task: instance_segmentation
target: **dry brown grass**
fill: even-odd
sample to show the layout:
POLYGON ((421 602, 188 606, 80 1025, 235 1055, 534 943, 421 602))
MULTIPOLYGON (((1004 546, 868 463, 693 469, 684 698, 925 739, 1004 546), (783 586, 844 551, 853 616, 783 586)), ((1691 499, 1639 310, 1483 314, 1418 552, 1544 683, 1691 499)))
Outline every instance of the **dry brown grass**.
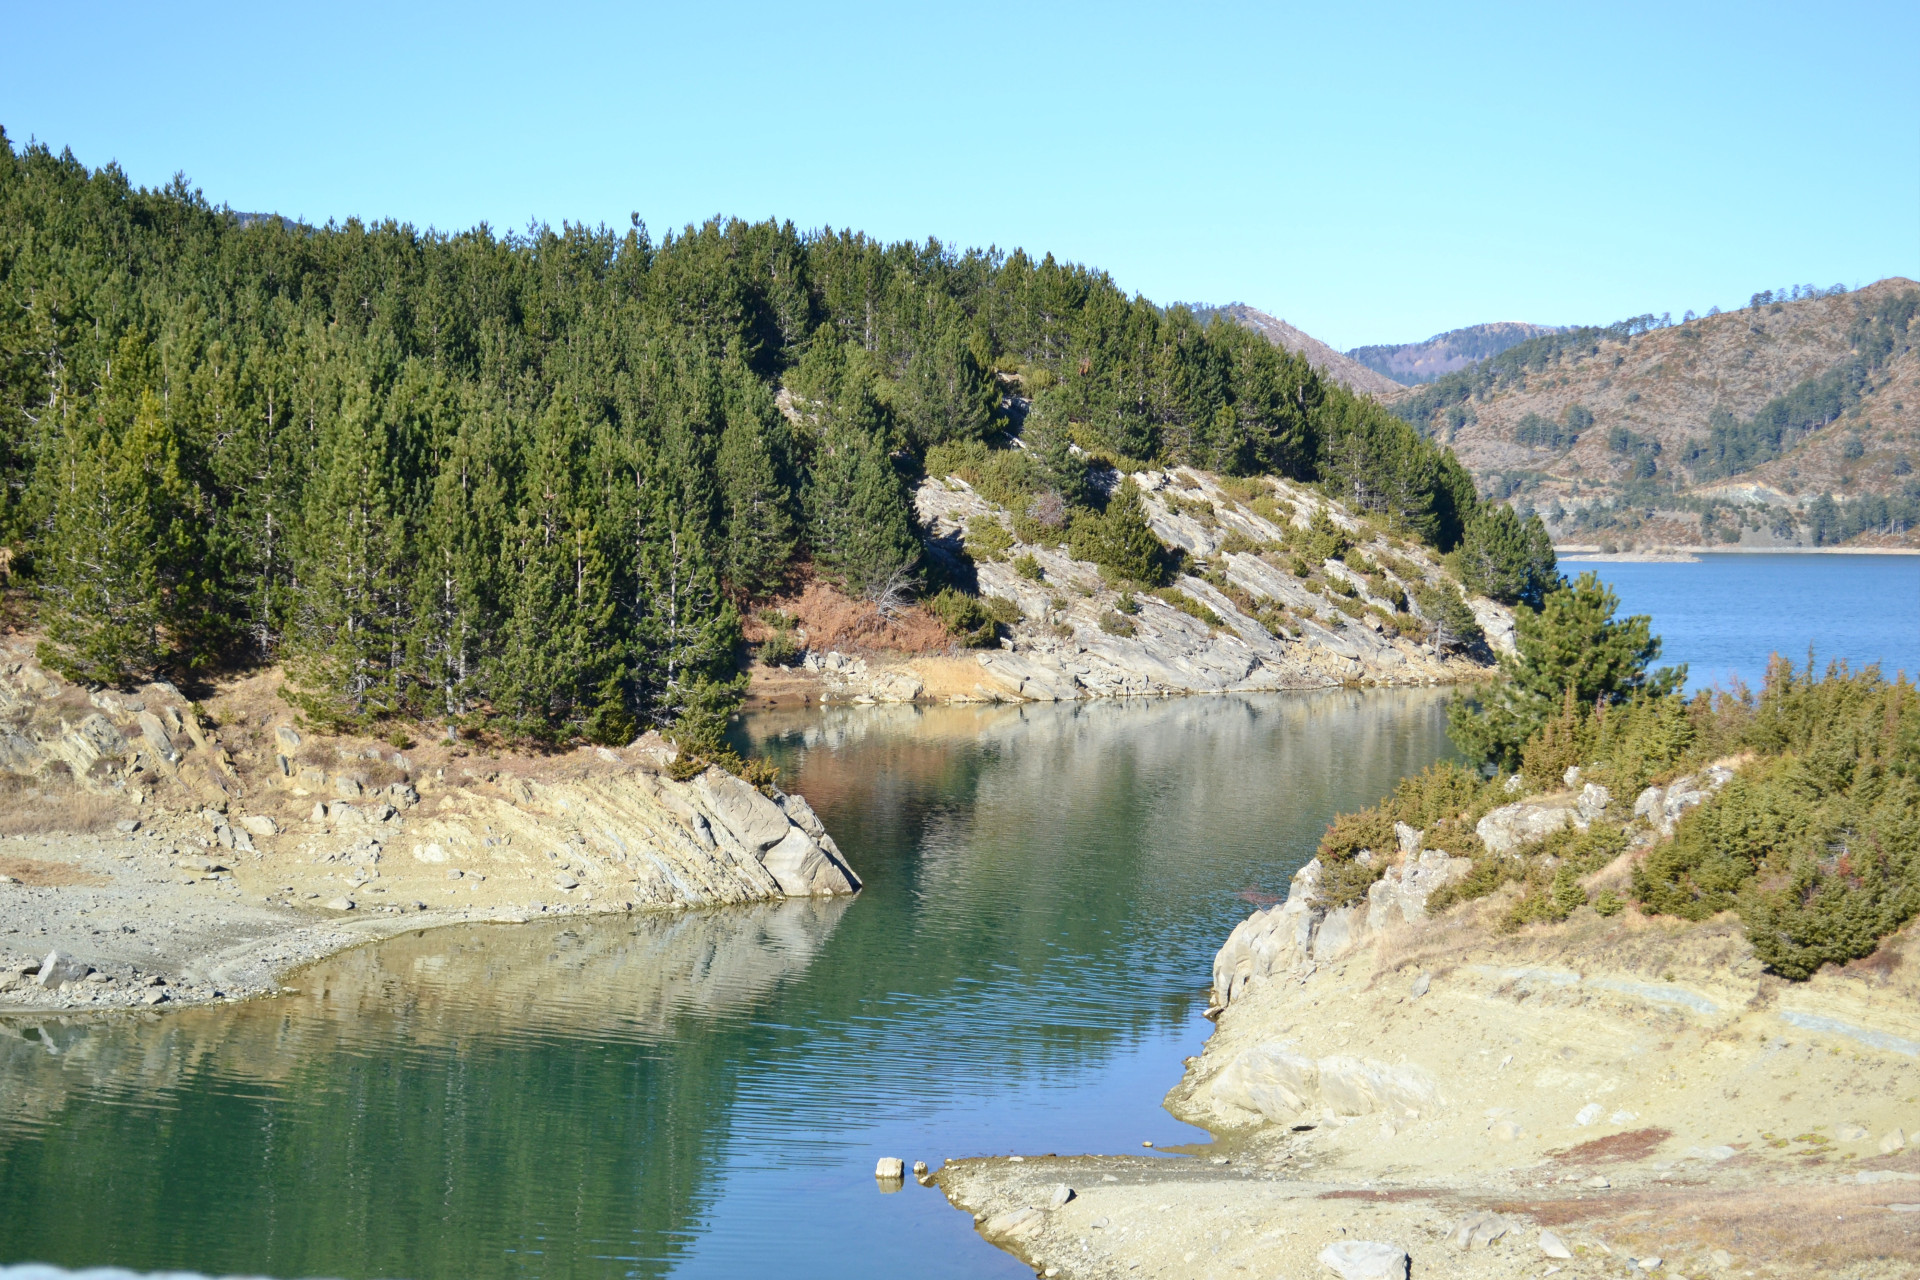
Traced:
POLYGON ((74 784, 70 776, 54 771, 46 775, 28 778, 13 774, 0 774, 0 836, 64 833, 86 834, 109 829, 114 822, 132 816, 131 806, 120 800, 86 791, 74 784))
POLYGON ((920 606, 901 610, 892 617, 884 616, 873 603, 851 599, 827 583, 812 581, 798 595, 773 602, 773 606, 793 616, 806 633, 808 648, 818 651, 833 649, 849 652, 878 651, 909 653, 939 653, 952 647, 953 641, 943 624, 920 606))
POLYGON ((105 879, 78 870, 68 864, 43 862, 30 859, 0 856, 0 875, 9 876, 28 887, 45 887, 105 884, 105 879))

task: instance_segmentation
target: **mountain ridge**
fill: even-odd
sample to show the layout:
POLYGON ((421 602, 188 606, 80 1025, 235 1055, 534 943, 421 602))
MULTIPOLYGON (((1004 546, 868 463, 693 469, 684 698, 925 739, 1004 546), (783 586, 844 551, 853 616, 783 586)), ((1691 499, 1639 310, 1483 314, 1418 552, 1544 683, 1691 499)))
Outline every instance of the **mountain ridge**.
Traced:
POLYGON ((1904 546, 1920 543, 1920 350, 1920 284, 1896 275, 1850 293, 1827 291, 1787 299, 1761 293, 1747 308, 1671 323, 1648 315, 1605 328, 1583 327, 1545 335, 1390 398, 1389 406, 1431 437, 1451 445, 1484 494, 1542 511, 1557 543, 1611 542, 1622 546, 1721 545, 1759 548, 1838 544, 1904 546))
POLYGON ((1346 351, 1347 357, 1402 384, 1413 385, 1428 382, 1509 349, 1529 339, 1561 331, 1563 327, 1511 321, 1501 321, 1455 328, 1417 343, 1363 345, 1346 351))
POLYGON ((1389 376, 1352 359, 1280 318, 1244 303, 1235 302, 1219 306, 1185 303, 1204 324, 1221 317, 1260 334, 1275 345, 1305 358, 1314 369, 1356 393, 1383 399, 1404 390, 1403 385, 1389 376))

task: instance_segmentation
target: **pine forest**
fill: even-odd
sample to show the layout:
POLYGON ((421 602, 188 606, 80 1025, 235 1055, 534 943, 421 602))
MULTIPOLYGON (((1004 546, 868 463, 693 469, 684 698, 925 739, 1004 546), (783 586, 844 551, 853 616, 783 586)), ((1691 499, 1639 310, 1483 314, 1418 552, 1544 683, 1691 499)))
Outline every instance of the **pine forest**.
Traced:
POLYGON ((30 600, 49 663, 102 686, 283 662, 302 713, 334 728, 428 721, 527 742, 624 741, 649 727, 710 741, 742 693, 742 613, 814 573, 870 600, 903 601, 947 587, 915 529, 910 493, 932 447, 1018 448, 1071 505, 1102 507, 1111 488, 1065 475, 1165 463, 1304 480, 1450 551, 1480 523, 1494 543, 1528 540, 1507 509, 1482 514, 1467 472, 1411 426, 1247 330, 1127 296, 1099 271, 1015 252, 880 243, 853 232, 718 219, 654 239, 637 216, 624 231, 573 225, 502 235, 484 226, 454 234, 352 220, 320 228, 217 208, 181 178, 162 191, 0 133, 0 532, 17 597, 30 600))

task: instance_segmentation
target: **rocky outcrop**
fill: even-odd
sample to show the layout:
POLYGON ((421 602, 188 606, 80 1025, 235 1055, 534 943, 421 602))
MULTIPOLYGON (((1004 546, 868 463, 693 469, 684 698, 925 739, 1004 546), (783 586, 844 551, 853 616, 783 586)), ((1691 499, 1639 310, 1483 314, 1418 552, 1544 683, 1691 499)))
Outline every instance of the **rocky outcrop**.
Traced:
MULTIPOLYGON (((1120 614, 1121 593, 1103 581, 1097 565, 1073 558, 1063 541, 1013 544, 1004 556, 974 560, 979 594, 1013 602, 1021 615, 999 647, 961 657, 882 659, 833 651, 808 655, 804 664, 818 675, 823 700, 888 702, 926 700, 1046 701, 1331 687, 1345 684, 1424 685, 1484 677, 1494 653, 1512 650, 1512 613, 1488 599, 1470 601, 1492 648, 1471 654, 1443 653, 1383 620, 1410 616, 1377 590, 1408 591, 1445 573, 1427 549, 1389 539, 1316 493, 1275 480, 1259 513, 1227 492, 1216 477, 1185 469, 1136 473, 1155 535, 1208 575, 1188 573, 1173 583, 1173 599, 1137 594, 1133 614, 1120 614), (1373 560, 1398 566, 1407 575, 1366 577, 1338 559, 1307 567, 1304 578, 1278 553, 1284 522, 1303 528, 1322 509, 1373 560), (1032 557, 1026 575, 1013 567, 1021 557, 1032 557)), ((957 546, 983 521, 1011 532, 1012 520, 958 477, 931 477, 915 493, 917 514, 936 545, 957 546)))
POLYGON ((1644 822, 1663 836, 1670 836, 1681 816, 1688 810, 1706 802, 1717 791, 1732 779, 1735 771, 1724 765, 1713 765, 1695 775, 1682 776, 1663 786, 1649 786, 1636 797, 1633 812, 1635 818, 1644 822))
MULTIPOLYGON (((1294 875, 1286 902, 1254 914, 1237 926, 1216 956, 1213 968, 1213 1005, 1223 1009, 1253 985, 1284 974, 1310 974, 1320 965, 1338 960, 1389 931, 1417 923, 1426 917, 1426 902, 1434 891, 1467 873, 1471 862, 1433 849, 1405 855, 1374 883, 1363 902, 1331 909, 1319 897, 1321 865, 1315 858, 1294 875)), ((1420 833, 1407 829, 1416 842, 1420 833)))
POLYGON ((161 682, 127 694, 79 689, 40 669, 27 653, 15 650, 0 661, 0 769, 31 777, 63 771, 74 787, 119 799, 134 812, 188 814, 201 846, 257 857, 293 857, 319 866, 347 892, 331 900, 339 911, 357 910, 360 888, 425 900, 452 878, 517 882, 526 898, 618 907, 688 906, 853 893, 861 882, 804 798, 769 787, 764 792, 715 767, 684 781, 671 777, 672 750, 653 740, 620 752, 601 747, 547 760, 509 760, 483 768, 435 747, 441 767, 426 769, 397 750, 306 741, 292 724, 252 729, 247 771, 175 687, 161 682))

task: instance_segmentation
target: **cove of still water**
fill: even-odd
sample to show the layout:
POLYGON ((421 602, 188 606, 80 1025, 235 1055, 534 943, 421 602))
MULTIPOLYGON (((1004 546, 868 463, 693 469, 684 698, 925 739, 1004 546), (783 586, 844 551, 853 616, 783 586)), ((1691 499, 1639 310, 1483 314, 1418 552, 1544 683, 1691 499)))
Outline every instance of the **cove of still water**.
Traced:
POLYGON ((868 885, 858 899, 424 931, 344 955, 305 971, 283 998, 142 1019, 0 1024, 0 1261, 299 1277, 1024 1276, 932 1188, 881 1194, 871 1175, 876 1158, 1132 1151, 1206 1139, 1159 1105, 1209 1028, 1201 1015, 1214 950, 1254 903, 1280 896, 1332 813, 1366 803, 1444 753, 1444 691, 1375 691, 1002 708, 875 707, 754 715, 744 730, 818 810, 868 885))
POLYGON ((1646 614, 1663 642, 1662 664, 1688 664, 1688 690, 1729 686, 1736 678, 1757 689, 1763 683, 1770 655, 1779 653, 1803 669, 1811 649, 1818 670, 1839 659, 1857 669, 1877 661, 1889 677, 1899 670, 1920 677, 1920 556, 1833 553, 1801 554, 1703 554, 1696 563, 1565 561, 1561 570, 1570 577, 1591 569, 1617 592, 1621 615, 1646 614))

